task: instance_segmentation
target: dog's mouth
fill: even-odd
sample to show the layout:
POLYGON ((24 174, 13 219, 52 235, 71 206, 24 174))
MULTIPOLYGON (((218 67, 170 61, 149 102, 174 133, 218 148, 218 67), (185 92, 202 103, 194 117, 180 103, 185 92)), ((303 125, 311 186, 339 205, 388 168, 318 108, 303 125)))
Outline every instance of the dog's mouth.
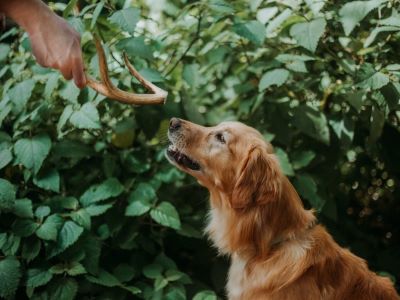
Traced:
POLYGON ((178 149, 175 145, 171 143, 167 149, 166 153, 167 153, 168 158, 174 162, 176 162, 179 166, 192 170, 196 171, 200 170, 200 167, 199 163, 180 151, 178 149))

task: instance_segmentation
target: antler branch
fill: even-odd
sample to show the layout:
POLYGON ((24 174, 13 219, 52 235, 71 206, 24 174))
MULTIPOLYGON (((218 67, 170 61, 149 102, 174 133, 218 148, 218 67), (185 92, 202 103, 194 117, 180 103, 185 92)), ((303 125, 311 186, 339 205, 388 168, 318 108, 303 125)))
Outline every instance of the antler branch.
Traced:
POLYGON ((125 63, 130 73, 147 89, 154 94, 137 94, 124 91, 114 86, 109 77, 107 63, 104 50, 99 39, 95 37, 95 44, 99 59, 99 65, 101 82, 87 76, 87 84, 93 89, 107 97, 126 104, 145 105, 152 105, 165 103, 168 93, 164 90, 158 87, 149 81, 142 77, 129 61, 126 53, 123 54, 125 63))

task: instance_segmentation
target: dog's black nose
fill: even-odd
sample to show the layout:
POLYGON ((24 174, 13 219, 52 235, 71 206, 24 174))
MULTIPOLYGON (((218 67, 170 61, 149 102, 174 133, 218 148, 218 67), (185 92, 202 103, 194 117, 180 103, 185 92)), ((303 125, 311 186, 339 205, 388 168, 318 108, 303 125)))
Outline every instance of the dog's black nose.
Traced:
POLYGON ((169 128, 170 131, 174 131, 178 130, 181 126, 181 120, 177 118, 171 118, 169 128))

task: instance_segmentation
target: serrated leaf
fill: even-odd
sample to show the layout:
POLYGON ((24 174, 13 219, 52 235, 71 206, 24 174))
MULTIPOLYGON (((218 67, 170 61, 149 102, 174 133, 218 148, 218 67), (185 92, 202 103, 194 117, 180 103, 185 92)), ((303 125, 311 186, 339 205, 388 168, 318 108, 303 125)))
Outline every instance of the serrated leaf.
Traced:
POLYGON ((90 216, 98 216, 103 214, 114 205, 110 204, 105 204, 103 205, 92 205, 88 206, 85 208, 87 212, 90 216))
POLYGON ((136 271, 132 266, 124 263, 120 264, 115 268, 113 272, 120 282, 127 282, 131 280, 132 280, 135 275, 136 271))
POLYGON ((27 168, 33 170, 34 174, 37 174, 43 163, 43 162, 48 155, 50 151, 51 145, 51 140, 47 134, 40 134, 28 139, 24 138, 17 141, 14 146, 14 150, 17 160, 27 168))
POLYGON ((179 230, 181 225, 179 215, 177 211, 174 206, 170 203, 165 201, 160 203, 157 207, 153 208, 150 212, 151 218, 160 224, 169 227, 179 230))
POLYGON ((285 151, 280 148, 276 148, 275 151, 275 153, 279 161, 281 167, 284 174, 288 176, 292 176, 294 175, 294 171, 292 166, 287 155, 285 151))
POLYGON ((140 183, 136 189, 131 193, 128 199, 130 203, 126 208, 125 215, 130 216, 139 216, 144 214, 150 210, 156 198, 156 194, 154 188, 150 185, 146 183, 140 183))
POLYGON ((9 210, 13 208, 15 203, 16 195, 16 189, 14 185, 13 185, 7 180, 0 178, 0 211, 5 210, 9 210))
POLYGON ((348 36, 359 23, 369 12, 378 7, 383 3, 388 1, 386 0, 372 0, 368 1, 354 1, 346 3, 339 11, 340 21, 342 24, 346 35, 348 36))
POLYGON ((30 239, 25 239, 22 249, 22 258, 26 259, 27 262, 29 262, 36 258, 40 252, 41 246, 40 240, 36 238, 28 238, 30 239))
POLYGON ((209 290, 205 290, 198 293, 193 297, 193 300, 217 300, 217 297, 215 293, 214 292, 209 290))
POLYGON ((294 184, 297 190, 301 196, 308 200, 308 201, 313 207, 319 211, 321 210, 325 203, 325 201, 319 197, 318 193, 317 192, 317 185, 315 181, 310 175, 307 174, 297 175, 294 181, 294 184))
POLYGON ((58 171, 55 169, 50 169, 44 173, 36 176, 33 179, 34 184, 39 187, 43 189, 55 192, 59 192, 60 188, 60 177, 58 171))
POLYGON ((35 211, 35 216, 38 218, 43 218, 49 215, 51 211, 50 207, 48 206, 39 206, 35 211))
POLYGON ((119 41, 116 45, 117 49, 118 49, 122 51, 126 51, 126 52, 129 56, 136 57, 136 56, 147 59, 153 59, 153 51, 152 47, 146 44, 143 36, 138 36, 140 37, 135 37, 123 39, 119 41))
POLYGON ((293 25, 290 30, 290 35, 296 40, 299 45, 307 49, 312 52, 315 52, 318 42, 325 30, 326 24, 325 18, 320 18, 311 21, 311 22, 298 23, 293 25))
POLYGON ((84 228, 71 221, 66 221, 62 227, 59 233, 57 241, 57 245, 55 249, 51 253, 50 257, 52 257, 62 252, 75 243, 83 232, 84 228))
POLYGON ((244 23, 240 23, 234 24, 233 29, 234 32, 243 37, 249 40, 257 45, 261 45, 264 41, 266 34, 266 30, 264 25, 260 22, 256 20, 247 22, 244 23))
POLYGON ((96 277, 88 275, 84 277, 91 282, 96 284, 108 287, 111 287, 120 286, 121 284, 117 278, 115 276, 108 272, 104 270, 100 270, 98 276, 96 277))
POLYGON ((25 198, 23 199, 21 199, 15 200, 14 208, 13 209, 13 213, 19 217, 24 218, 33 218, 32 200, 25 198))
POLYGON ((92 185, 89 189, 88 188, 80 198, 80 202, 85 206, 114 197, 119 196, 124 190, 124 186, 115 178, 109 178, 102 182, 103 183, 92 185))
POLYGON ((28 269, 26 273, 26 278, 27 276, 26 283, 27 287, 35 288, 46 284, 52 279, 53 275, 49 270, 45 269, 41 269, 36 268, 32 269, 28 269))
POLYGON ((62 217, 57 214, 53 214, 46 218, 42 225, 37 229, 36 234, 38 237, 44 240, 51 240, 55 241, 57 240, 58 232, 64 222, 62 217))
POLYGON ((57 87, 60 76, 58 73, 51 73, 48 77, 46 83, 44 93, 44 95, 46 99, 50 99, 54 91, 57 87))
POLYGON ((120 26, 120 28, 133 34, 135 30, 137 22, 140 20, 140 9, 133 7, 129 7, 124 9, 116 11, 109 18, 110 21, 120 26))
POLYGON ((60 96, 65 100, 72 104, 77 104, 78 102, 78 97, 81 91, 74 83, 73 81, 68 81, 60 92, 60 96))
POLYGON ((69 278, 61 278, 55 281, 52 281, 48 288, 49 294, 49 299, 66 300, 71 300, 75 299, 78 289, 78 284, 75 279, 69 278))
POLYGON ((101 241, 97 238, 91 235, 87 235, 84 240, 83 248, 85 253, 85 256, 82 262, 83 265, 88 272, 92 274, 97 274, 99 269, 99 262, 101 251, 101 241))
POLYGON ((309 164, 316 156, 315 152, 314 152, 310 150, 307 150, 303 151, 295 152, 291 155, 292 159, 291 158, 293 168, 296 170, 300 169, 309 165, 309 164))
POLYGON ((84 207, 83 209, 80 209, 71 213, 71 217, 73 221, 85 228, 85 229, 90 230, 91 224, 91 219, 89 214, 84 207))
POLYGON ((62 129, 67 123, 69 119, 73 113, 73 106, 71 105, 67 105, 64 109, 62 114, 61 115, 57 124, 57 131, 59 135, 62 134, 62 129))
POLYGON ((386 85, 390 82, 389 76, 380 72, 376 72, 363 81, 357 84, 359 87, 366 88, 371 88, 372 90, 376 90, 381 88, 386 85))
POLYGON ((363 47, 366 48, 370 46, 375 40, 379 33, 384 32, 395 32, 400 31, 400 27, 390 26, 381 26, 383 27, 378 27, 372 30, 369 36, 368 37, 365 41, 363 47))
POLYGON ((13 232, 18 236, 23 237, 27 237, 33 234, 38 227, 39 226, 37 223, 30 219, 18 219, 13 223, 12 228, 13 232))
POLYGON ((284 69, 274 69, 274 70, 266 72, 261 78, 259 84, 259 91, 262 91, 273 85, 280 86, 285 83, 289 76, 290 72, 284 69))
POLYGON ((91 21, 90 28, 93 29, 102 10, 104 6, 105 2, 103 1, 100 2, 100 3, 96 5, 96 7, 93 12, 92 20, 91 21))
POLYGON ((20 279, 22 275, 20 268, 20 262, 14 257, 8 256, 5 258, 0 260, 0 297, 8 298, 13 296, 15 293, 19 284, 20 279))
POLYGON ((35 82, 33 79, 29 79, 18 83, 12 88, 7 93, 14 105, 17 111, 18 112, 22 111, 26 106, 27 102, 30 98, 32 94, 32 92, 35 86, 35 82))
POLYGON ((69 119, 70 123, 77 128, 84 129, 99 129, 101 128, 99 115, 96 106, 92 103, 86 103, 78 110, 73 112, 69 119))
POLYGON ((0 151, 0 170, 6 166, 11 162, 13 157, 10 149, 3 149, 1 150, 0 151))
POLYGON ((145 266, 143 269, 143 273, 147 278, 154 279, 158 278, 161 276, 162 276, 163 267, 159 264, 152 264, 145 266))
POLYGON ((294 110, 293 123, 296 127, 309 136, 318 140, 325 144, 329 145, 330 141, 330 135, 327 120, 324 114, 320 111, 310 106, 306 105, 301 105, 294 110))

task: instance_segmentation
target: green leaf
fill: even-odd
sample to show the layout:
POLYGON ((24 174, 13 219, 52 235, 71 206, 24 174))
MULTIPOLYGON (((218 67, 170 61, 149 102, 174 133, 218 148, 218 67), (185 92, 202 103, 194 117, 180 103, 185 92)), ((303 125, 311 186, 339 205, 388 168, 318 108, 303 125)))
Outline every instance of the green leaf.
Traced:
POLYGON ((73 110, 73 106, 71 105, 67 105, 64 109, 62 114, 61 115, 57 124, 57 131, 60 136, 62 134, 62 130, 63 128, 67 123, 74 111, 73 110))
POLYGON ((102 1, 98 4, 97 4, 95 9, 94 9, 92 18, 90 28, 93 29, 102 10, 104 6, 105 2, 103 1, 102 1))
POLYGON ((193 297, 193 300, 217 300, 217 297, 215 293, 214 292, 209 290, 205 290, 198 293, 193 297))
POLYGON ((16 195, 16 188, 8 181, 4 179, 0 178, 0 211, 5 210, 9 210, 13 208, 15 203, 16 195))
POLYGON ((85 209, 89 215, 90 216, 98 216, 103 214, 114 205, 110 204, 105 204, 103 205, 91 205, 86 207, 85 209))
POLYGON ((57 245, 55 249, 51 253, 50 257, 54 256, 62 252, 75 243, 83 232, 84 228, 71 221, 66 221, 60 231, 59 234, 57 241, 57 245))
POLYGON ((150 214, 153 220, 162 225, 176 229, 179 230, 181 225, 178 212, 172 204, 164 201, 160 203, 157 207, 153 208, 150 212, 150 214))
POLYGON ((99 129, 101 128, 99 115, 96 106, 92 103, 85 103, 85 104, 81 106, 79 110, 73 112, 69 119, 70 123, 76 127, 76 128, 85 129, 99 129))
POLYGON ((38 227, 39 226, 38 223, 37 223, 30 219, 18 219, 13 223, 12 228, 13 232, 18 236, 25 237, 27 237, 33 234, 38 227))
POLYGON ((8 44, 0 43, 0 62, 2 62, 7 59, 7 57, 11 49, 11 48, 8 44))
POLYGON ((13 211, 16 216, 23 218, 33 218, 32 200, 25 198, 23 199, 21 199, 15 200, 14 210, 13 211))
POLYGON ((294 171, 292 166, 287 155, 285 151, 280 148, 276 148, 275 151, 275 153, 279 161, 281 167, 284 174, 288 176, 292 176, 294 175, 294 171))
POLYGON ((58 280, 54 281, 50 284, 48 288, 49 294, 49 299, 66 300, 71 300, 75 299, 78 289, 78 284, 75 279, 67 278, 59 278, 58 280))
POLYGON ((145 266, 143 269, 143 273, 147 278, 154 279, 158 278, 162 276, 163 267, 159 264, 152 264, 145 266))
POLYGON ((27 287, 35 288, 46 284, 52 279, 53 275, 49 270, 45 269, 41 269, 35 268, 33 269, 28 269, 26 273, 27 280, 26 283, 27 287))
POLYGON ((154 188, 150 185, 146 183, 140 183, 136 189, 131 193, 128 199, 130 203, 126 208, 125 215, 130 216, 139 216, 144 214, 150 210, 153 205, 156 198, 156 194, 154 188))
POLYGON ((382 32, 393 32, 400 31, 400 27, 390 26, 381 26, 383 27, 378 27, 372 30, 370 34, 366 40, 365 41, 363 47, 366 48, 370 46, 375 40, 378 34, 382 32))
POLYGON ((67 15, 69 15, 76 5, 78 1, 79 0, 70 0, 67 5, 63 11, 63 17, 65 18, 69 16, 67 15))
POLYGON ((354 1, 346 3, 339 11, 340 21, 342 24, 346 35, 348 36, 364 17, 372 10, 380 6, 383 3, 388 1, 386 0, 372 0, 368 1, 354 1))
POLYGON ((322 112, 308 105, 302 105, 294 109, 293 123, 296 127, 309 136, 318 140, 325 144, 329 145, 330 141, 330 137, 329 130, 326 117, 322 112))
POLYGON ((274 70, 266 72, 261 78, 259 84, 259 91, 262 91, 273 85, 280 86, 286 82, 289 77, 290 72, 284 69, 274 69, 274 70))
POLYGON ((35 238, 31 238, 29 239, 25 239, 22 249, 22 258, 26 259, 27 262, 29 262, 36 258, 39 254, 41 247, 41 243, 39 239, 35 238))
POLYGON ((126 31, 127 31, 132 34, 134 33, 136 26, 137 23, 140 19, 140 9, 134 7, 131 7, 116 11, 109 18, 109 20, 113 23, 117 24, 121 28, 126 31))
POLYGON ((85 208, 81 209, 80 209, 71 213, 71 217, 73 221, 85 228, 85 229, 90 230, 91 226, 91 220, 90 215, 86 210, 85 208))
POLYGON ((136 271, 133 267, 127 264, 123 263, 121 264, 120 264, 115 268, 113 274, 117 277, 120 282, 127 282, 133 279, 135 275, 136 271))
POLYGON ((78 97, 81 91, 74 83, 73 81, 68 81, 60 92, 60 96, 65 100, 72 104, 77 104, 78 102, 78 97))
POLYGON ((218 13, 225 14, 229 14, 234 13, 234 10, 230 4, 223 0, 211 0, 207 2, 206 2, 210 8, 212 10, 218 13))
POLYGON ((50 207, 48 206, 39 206, 35 211, 35 216, 38 218, 43 218, 49 215, 51 211, 50 207))
POLYGON ((27 168, 33 170, 34 174, 37 174, 43 163, 43 162, 48 155, 50 151, 51 145, 51 140, 47 134, 40 134, 28 139, 21 139, 16 142, 14 146, 14 151, 18 162, 22 164, 27 168))
POLYGON ((55 241, 57 240, 58 232, 61 227, 63 223, 63 221, 62 217, 57 214, 53 214, 46 218, 46 219, 41 226, 37 229, 36 234, 38 237, 44 240, 51 240, 55 241))
POLYGON ((49 99, 51 98, 54 91, 57 88, 60 76, 58 73, 51 73, 48 77, 47 81, 46 82, 44 93, 44 97, 47 99, 49 99))
POLYGON ((19 284, 21 276, 22 276, 20 268, 20 262, 14 257, 8 256, 5 258, 0 260, 0 297, 11 298, 15 293, 19 284))
POLYGON ((108 199, 112 197, 116 197, 120 195, 124 190, 124 186, 115 178, 110 178, 99 184, 93 185, 88 189, 84 193, 80 198, 80 202, 85 206, 89 206, 91 204, 108 199))
POLYGON ((56 192, 58 193, 60 189, 60 177, 58 171, 55 169, 51 169, 42 174, 38 175, 35 177, 33 179, 34 184, 43 189, 56 192))
POLYGON ((337 120, 333 119, 329 121, 329 123, 339 139, 341 139, 343 144, 348 144, 353 140, 354 132, 354 123, 350 118, 346 117, 342 118, 344 119, 337 120))
POLYGON ((185 64, 184 67, 182 75, 184 80, 187 82, 190 87, 195 88, 200 84, 200 75, 199 70, 200 68, 198 64, 185 64))
POLYGON ((295 152, 291 155, 292 159, 291 158, 293 169, 297 170, 302 168, 308 166, 311 161, 316 157, 316 153, 310 150, 307 150, 303 151, 295 152))
POLYGON ((100 240, 92 235, 87 235, 84 240, 83 243, 83 247, 85 254, 85 256, 82 262, 83 265, 88 272, 93 274, 97 274, 99 270, 99 263, 101 252, 101 245, 102 245, 100 240))
POLYGON ((155 291, 161 290, 168 285, 168 281, 164 278, 163 277, 159 277, 155 279, 154 283, 154 287, 155 291))
POLYGON ((120 286, 121 284, 117 278, 115 276, 108 272, 104 270, 100 270, 98 276, 96 277, 88 275, 84 277, 91 282, 96 284, 108 287, 111 287, 120 286))
POLYGON ((33 79, 29 79, 22 82, 18 83, 11 89, 7 93, 11 100, 13 102, 17 112, 21 111, 26 107, 27 101, 31 98, 32 92, 35 86, 35 82, 33 79))
POLYGON ((321 18, 310 21, 312 22, 297 23, 293 25, 290 30, 290 34, 297 42, 301 46, 312 52, 315 52, 319 40, 325 31, 326 23, 325 19, 321 18))
POLYGON ((12 154, 11 150, 6 148, 7 149, 4 149, 0 150, 0 170, 6 166, 11 162, 13 157, 12 154))
POLYGON ((371 88, 372 90, 376 90, 381 88, 386 85, 390 82, 389 77, 389 76, 380 72, 376 72, 371 75, 371 76, 367 78, 363 81, 357 84, 359 87, 366 88, 371 88))
POLYGON ((153 59, 153 52, 152 47, 146 44, 143 36, 139 36, 141 37, 135 37, 123 39, 119 41, 116 45, 117 49, 121 51, 126 51, 126 52, 129 56, 136 57, 136 56, 147 59, 153 59))
POLYGON ((321 210, 325 203, 325 201, 319 197, 318 193, 317 192, 317 185, 315 181, 310 175, 306 174, 302 174, 295 177, 294 185, 301 196, 308 200, 308 201, 317 211, 321 210))
POLYGON ((249 40, 257 45, 259 45, 263 44, 266 34, 266 30, 264 25, 260 22, 256 20, 255 21, 251 21, 244 23, 237 23, 233 25, 233 31, 239 35, 249 40))

